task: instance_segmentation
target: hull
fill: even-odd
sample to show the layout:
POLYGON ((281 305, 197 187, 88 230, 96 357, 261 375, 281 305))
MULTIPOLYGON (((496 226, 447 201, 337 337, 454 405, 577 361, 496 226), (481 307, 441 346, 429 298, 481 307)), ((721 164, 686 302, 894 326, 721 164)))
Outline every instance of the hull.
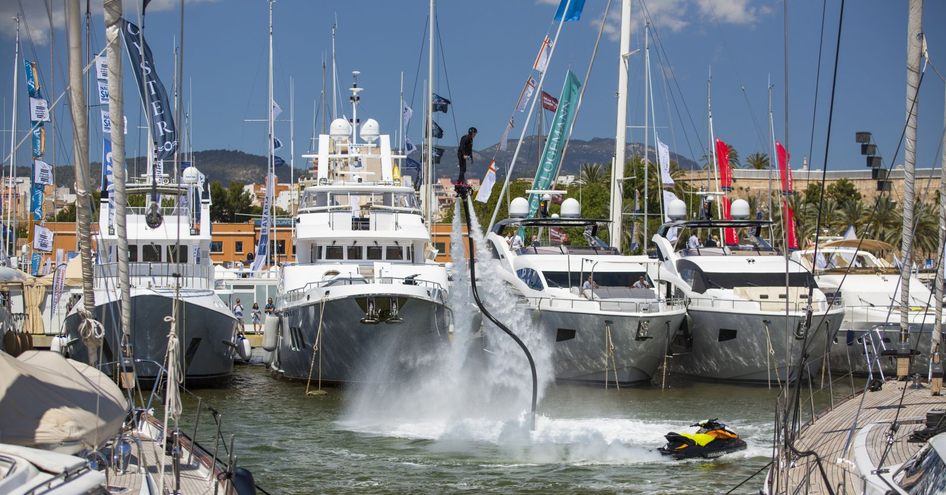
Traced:
MULTIPOLYGON (((844 373, 852 371, 856 374, 865 375, 878 372, 878 366, 885 376, 896 375, 896 357, 880 355, 885 349, 896 350, 900 339, 899 315, 893 314, 890 319, 891 323, 885 325, 882 319, 875 324, 863 323, 851 323, 846 320, 833 342, 831 349, 831 366, 833 371, 844 373)), ((911 361, 911 373, 918 373, 926 377, 929 370, 931 346, 934 322, 929 315, 925 322, 922 315, 911 315, 908 346, 918 351, 911 361)))
MULTIPOLYGON (((688 331, 691 343, 686 350, 673 358, 673 372, 699 379, 768 384, 795 380, 797 373, 789 374, 789 369, 798 367, 803 339, 795 331, 804 324, 805 315, 801 313, 783 314, 762 313, 748 314, 696 308, 689 308, 690 322, 688 331)), ((843 312, 839 309, 829 311, 822 322, 820 315, 814 315, 811 334, 807 340, 809 362, 819 362, 825 357, 828 348, 829 338, 833 337, 843 321, 843 312)))
POLYGON ((331 384, 394 382, 408 378, 436 360, 448 343, 448 324, 445 306, 433 300, 400 294, 370 294, 372 299, 387 301, 395 297, 398 301, 398 322, 390 318, 390 308, 381 308, 382 319, 366 319, 366 307, 369 297, 363 293, 332 299, 318 300, 314 303, 293 305, 277 311, 283 322, 280 326, 277 347, 270 364, 275 374, 286 378, 331 384))
POLYGON ((684 311, 650 314, 593 314, 555 311, 544 309, 537 312, 543 329, 548 333, 549 342, 554 342, 553 364, 557 381, 577 382, 600 384, 617 382, 622 385, 650 382, 666 355, 670 339, 678 329, 684 317, 684 311), (609 353, 609 339, 614 351, 609 353))
MULTIPOLYGON (((236 320, 215 294, 209 291, 200 291, 199 295, 189 296, 182 293, 178 331, 180 343, 180 358, 186 382, 192 385, 209 385, 228 380, 233 370, 234 343, 236 339, 236 320)), ((173 292, 142 291, 131 295, 131 334, 133 354, 136 361, 136 372, 139 379, 150 383, 159 375, 165 359, 169 326, 163 319, 173 313, 173 292)), ((102 356, 97 361, 101 363, 116 362, 120 357, 120 301, 113 300, 95 307, 95 318, 105 326, 104 344, 99 354, 93 348, 92 353, 102 356)), ((78 327, 82 318, 74 312, 66 318, 64 325, 65 334, 73 341, 68 350, 69 356, 82 362, 90 362, 90 350, 78 335, 78 327)))

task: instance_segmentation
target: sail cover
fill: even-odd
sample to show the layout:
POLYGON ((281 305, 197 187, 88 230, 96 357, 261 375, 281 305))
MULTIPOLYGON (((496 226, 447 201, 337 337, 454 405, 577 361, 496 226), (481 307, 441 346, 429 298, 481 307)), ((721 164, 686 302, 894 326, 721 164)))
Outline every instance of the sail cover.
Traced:
POLYGON ((68 359, 51 351, 28 351, 15 358, 0 351, 0 426, 0 442, 32 447, 56 449, 61 452, 72 453, 82 449, 96 447, 118 432, 126 415, 126 402, 120 389, 110 378, 93 367, 68 359))

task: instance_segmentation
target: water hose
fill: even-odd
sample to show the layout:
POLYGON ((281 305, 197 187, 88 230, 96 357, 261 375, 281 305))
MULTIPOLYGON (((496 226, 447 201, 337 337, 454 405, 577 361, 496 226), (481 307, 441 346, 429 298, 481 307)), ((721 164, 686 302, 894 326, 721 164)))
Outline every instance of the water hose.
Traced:
MULTIPOLYGON (((530 365, 532 380, 531 413, 531 419, 530 430, 535 430, 535 421, 537 405, 537 374, 534 360, 529 350, 522 340, 511 330, 490 313, 480 299, 477 288, 475 270, 475 246, 472 234, 468 236, 470 277, 471 281, 471 290, 476 304, 482 313, 490 321, 513 339, 523 351, 530 365)), ((471 221, 468 197, 471 191, 470 186, 461 183, 454 186, 462 204, 465 223, 469 232, 471 232, 471 221)))

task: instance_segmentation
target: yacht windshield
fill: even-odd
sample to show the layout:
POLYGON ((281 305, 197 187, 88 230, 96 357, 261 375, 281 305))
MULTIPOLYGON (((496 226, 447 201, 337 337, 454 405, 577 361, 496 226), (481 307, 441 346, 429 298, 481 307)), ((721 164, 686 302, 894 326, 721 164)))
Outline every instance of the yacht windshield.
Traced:
MULTIPOLYGON (((689 283, 695 292, 702 293, 709 289, 732 289, 736 287, 786 287, 786 273, 770 272, 753 273, 749 272, 738 273, 728 272, 705 272, 695 264, 686 260, 681 260, 677 262, 678 271, 684 280, 689 283)), ((792 287, 817 287, 814 277, 808 272, 791 272, 788 278, 788 285, 792 287)))
POLYGON ((644 271, 636 272, 600 272, 596 271, 593 273, 572 271, 574 272, 543 271, 548 287, 558 288, 581 287, 589 276, 593 276, 593 281, 600 287, 631 287, 643 276, 649 285, 652 286, 649 278, 644 271))
POLYGON ((356 192, 348 191, 305 191, 299 208, 304 208, 339 206, 356 206, 360 207, 373 205, 400 208, 417 208, 416 198, 411 192, 368 192, 360 191, 356 192))

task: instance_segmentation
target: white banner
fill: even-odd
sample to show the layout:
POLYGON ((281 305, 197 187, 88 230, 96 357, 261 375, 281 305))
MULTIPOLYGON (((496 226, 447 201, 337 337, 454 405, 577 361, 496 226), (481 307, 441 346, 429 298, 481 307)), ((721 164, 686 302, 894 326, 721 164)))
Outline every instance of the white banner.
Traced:
POLYGON ((499 149, 501 151, 506 151, 508 146, 508 137, 510 132, 514 125, 513 119, 510 119, 507 124, 500 138, 500 142, 499 149))
POLYGON ((658 161, 660 168, 662 185, 666 186, 675 184, 670 173, 670 160, 669 147, 658 140, 657 142, 658 150, 658 161))
MULTIPOLYGON (((63 290, 66 268, 66 264, 57 261, 56 269, 53 280, 52 310, 54 313, 57 311, 63 290)), ((58 261, 58 255, 61 250, 57 250, 57 259, 58 261)))
POLYGON ((35 225, 34 230, 34 234, 33 249, 38 251, 47 252, 52 252, 53 248, 53 232, 49 229, 41 225, 35 225))
POLYGON ((108 70, 108 65, 106 56, 96 56, 95 62, 96 68, 96 75, 97 79, 102 80, 107 80, 108 70))
MULTIPOLYGON (((102 127, 103 133, 111 133, 111 122, 109 112, 106 108, 101 110, 102 127)), ((127 121, 127 117, 123 116, 124 125, 124 134, 127 135, 128 130, 127 121)))
POLYGON ((50 121, 48 110, 48 104, 47 100, 40 98, 36 98, 30 97, 30 120, 34 122, 46 122, 50 121))
POLYGON ((495 159, 490 164, 487 172, 481 184, 481 186, 477 193, 475 200, 483 203, 487 203, 491 194, 491 191, 496 181, 496 176, 495 159))
POLYGON ((38 160, 34 160, 34 167, 33 184, 39 184, 48 185, 53 183, 52 174, 52 166, 45 162, 37 159, 38 160))
POLYGON ((99 80, 97 82, 99 102, 101 104, 109 105, 109 94, 108 85, 107 81, 99 80))

